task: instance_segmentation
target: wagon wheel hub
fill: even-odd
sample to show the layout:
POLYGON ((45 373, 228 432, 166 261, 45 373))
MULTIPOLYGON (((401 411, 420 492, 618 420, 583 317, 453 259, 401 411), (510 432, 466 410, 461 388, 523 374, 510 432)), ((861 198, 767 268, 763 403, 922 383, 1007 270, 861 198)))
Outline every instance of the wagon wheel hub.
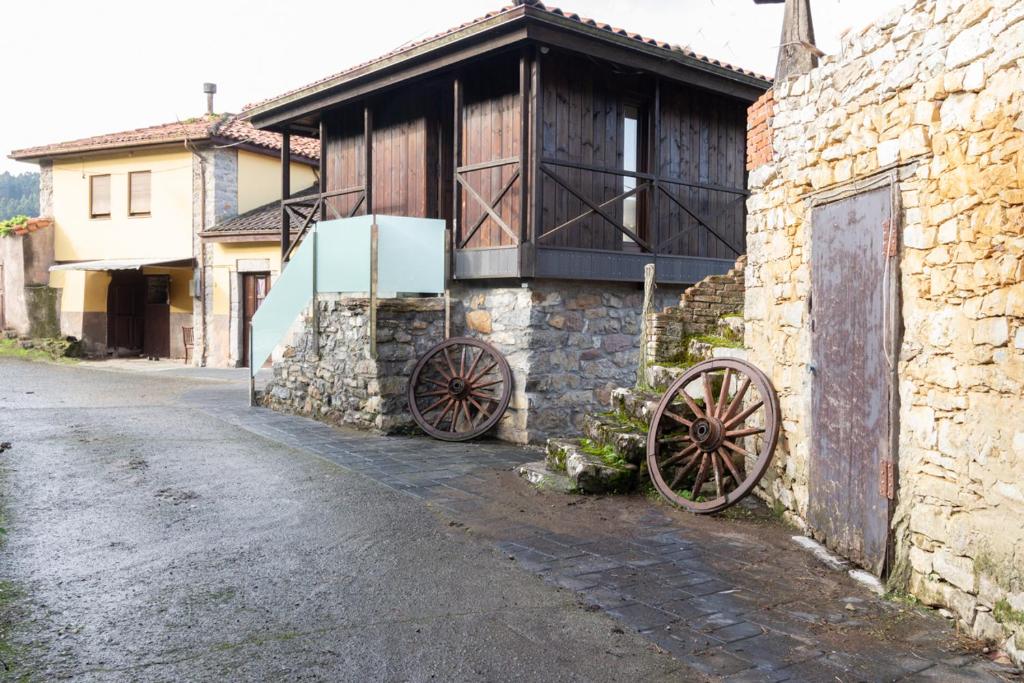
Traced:
POLYGON ((465 381, 459 377, 453 377, 448 383, 448 392, 454 397, 460 399, 464 398, 468 392, 468 387, 465 381))
POLYGON ((712 452, 717 450, 721 446, 724 439, 725 431, 723 422, 716 418, 712 417, 694 420, 690 428, 690 437, 697 446, 704 452, 712 452))

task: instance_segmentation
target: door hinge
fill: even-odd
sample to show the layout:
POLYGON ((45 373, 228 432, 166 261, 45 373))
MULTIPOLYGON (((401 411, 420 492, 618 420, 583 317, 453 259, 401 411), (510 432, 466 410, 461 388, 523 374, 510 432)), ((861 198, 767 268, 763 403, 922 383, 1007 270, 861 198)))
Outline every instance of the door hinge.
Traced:
POLYGON ((898 236, 895 229, 895 220, 891 218, 882 222, 883 242, 883 247, 884 255, 889 258, 896 256, 898 249, 898 236))
POLYGON ((880 462, 879 479, 879 495, 888 500, 893 500, 895 495, 895 477, 894 464, 892 460, 887 459, 880 462))

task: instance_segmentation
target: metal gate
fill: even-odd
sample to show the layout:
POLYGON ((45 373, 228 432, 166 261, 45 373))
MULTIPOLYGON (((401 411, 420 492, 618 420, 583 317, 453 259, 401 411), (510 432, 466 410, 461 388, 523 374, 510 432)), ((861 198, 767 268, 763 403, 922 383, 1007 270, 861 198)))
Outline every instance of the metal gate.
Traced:
POLYGON ((887 186, 813 208, 811 265, 812 385, 812 425, 808 521, 814 534, 829 547, 879 575, 885 571, 889 539, 890 503, 894 493, 891 438, 893 372, 886 348, 891 348, 891 326, 884 321, 891 316, 893 273, 886 267, 894 250, 895 231, 891 231, 891 188, 887 186))

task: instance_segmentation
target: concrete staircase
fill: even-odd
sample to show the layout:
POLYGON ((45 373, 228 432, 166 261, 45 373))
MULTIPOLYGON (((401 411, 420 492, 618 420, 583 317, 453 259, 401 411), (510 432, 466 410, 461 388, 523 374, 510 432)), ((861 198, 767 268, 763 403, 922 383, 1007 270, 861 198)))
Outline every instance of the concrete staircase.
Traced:
POLYGON ((743 318, 737 315, 719 317, 713 334, 694 336, 685 340, 683 357, 648 366, 647 379, 651 391, 632 388, 618 388, 612 391, 609 411, 586 416, 582 425, 582 438, 548 439, 545 459, 520 466, 517 470, 520 475, 539 488, 570 493, 614 493, 631 491, 646 478, 646 446, 647 432, 651 417, 665 389, 691 366, 706 359, 725 357, 744 357, 746 351, 742 348, 743 318))

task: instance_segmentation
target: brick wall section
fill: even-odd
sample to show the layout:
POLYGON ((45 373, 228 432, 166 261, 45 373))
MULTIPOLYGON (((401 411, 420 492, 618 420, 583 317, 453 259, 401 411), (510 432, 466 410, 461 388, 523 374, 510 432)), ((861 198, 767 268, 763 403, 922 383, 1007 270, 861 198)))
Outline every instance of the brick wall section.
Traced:
POLYGON ((648 357, 653 363, 675 361, 685 349, 687 336, 715 333, 717 320, 725 314, 742 312, 744 303, 744 271, 747 257, 741 255, 733 268, 725 274, 710 276, 683 292, 678 306, 669 307, 658 313, 651 314, 649 323, 648 357))
POLYGON ((747 170, 752 171, 772 160, 773 149, 772 130, 771 125, 774 114, 774 90, 769 90, 752 105, 748 109, 747 148, 747 170))

